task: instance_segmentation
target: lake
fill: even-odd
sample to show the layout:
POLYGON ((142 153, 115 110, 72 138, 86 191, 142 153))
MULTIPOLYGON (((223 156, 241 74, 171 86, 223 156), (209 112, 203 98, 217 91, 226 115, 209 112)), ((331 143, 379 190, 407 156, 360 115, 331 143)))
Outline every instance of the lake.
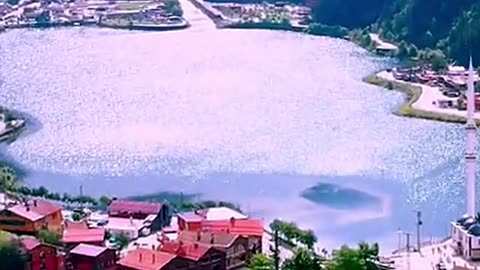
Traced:
POLYGON ((18 163, 27 170, 26 182, 32 185, 44 185, 55 191, 77 193, 81 184, 85 193, 93 195, 127 196, 167 191, 201 194, 202 198, 222 199, 239 203, 247 212, 268 222, 276 217, 294 221, 306 228, 312 228, 319 235, 319 245, 331 248, 344 243, 353 244, 361 240, 379 241, 385 251, 397 247, 396 229, 415 230, 415 209, 422 210, 424 219, 423 234, 425 238, 447 236, 449 220, 463 214, 463 154, 465 133, 463 126, 394 116, 391 112, 404 101, 401 94, 365 84, 361 79, 371 72, 393 66, 393 60, 375 57, 353 44, 343 40, 292 33, 255 30, 217 30, 201 18, 194 20, 187 17, 194 27, 185 31, 165 32, 140 32, 103 29, 92 27, 9 31, 0 35, 0 104, 29 113, 35 120, 30 132, 4 150, 6 158, 18 163))

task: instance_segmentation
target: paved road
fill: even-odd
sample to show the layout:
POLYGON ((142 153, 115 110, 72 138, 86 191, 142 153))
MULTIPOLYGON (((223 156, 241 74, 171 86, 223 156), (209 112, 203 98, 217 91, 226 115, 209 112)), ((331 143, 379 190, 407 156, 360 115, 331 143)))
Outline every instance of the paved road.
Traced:
POLYGON ((183 16, 190 24, 192 29, 198 30, 199 29, 211 30, 216 28, 215 24, 211 21, 211 19, 198 9, 188 0, 179 0, 180 3, 183 10, 183 16))

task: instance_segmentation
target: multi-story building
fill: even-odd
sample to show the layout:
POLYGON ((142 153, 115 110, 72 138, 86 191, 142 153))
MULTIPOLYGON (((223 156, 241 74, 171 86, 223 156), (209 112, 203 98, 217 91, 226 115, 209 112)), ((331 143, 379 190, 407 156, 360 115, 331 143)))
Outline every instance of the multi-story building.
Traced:
POLYGON ((216 207, 212 208, 204 209, 190 212, 186 212, 178 214, 178 226, 180 230, 185 230, 196 231, 201 229, 201 225, 202 221, 214 221, 229 220, 232 218, 239 220, 245 219, 249 218, 245 215, 227 207, 216 207))
POLYGON ((209 244, 193 243, 178 241, 171 241, 165 238, 161 239, 160 251, 169 253, 177 256, 189 262, 186 268, 174 268, 180 270, 180 269, 209 270, 222 270, 226 269, 226 254, 220 250, 215 248, 209 244))
POLYGON ((64 226, 62 242, 68 249, 70 249, 82 243, 87 244, 99 246, 104 246, 105 236, 106 233, 104 228, 89 228, 86 222, 71 222, 67 221, 64 226))
POLYGON ((227 270, 244 268, 248 263, 251 256, 251 253, 248 247, 248 238, 237 234, 232 234, 224 232, 203 232, 185 231, 181 231, 177 238, 178 241, 195 243, 195 242, 212 245, 215 248, 226 253, 226 268, 227 270))
POLYGON ((63 218, 61 212, 62 208, 61 207, 47 201, 38 199, 30 200, 5 208, 0 211, 0 230, 3 230, 20 234, 27 234, 34 235, 43 229, 56 232, 61 233, 62 229, 63 218))

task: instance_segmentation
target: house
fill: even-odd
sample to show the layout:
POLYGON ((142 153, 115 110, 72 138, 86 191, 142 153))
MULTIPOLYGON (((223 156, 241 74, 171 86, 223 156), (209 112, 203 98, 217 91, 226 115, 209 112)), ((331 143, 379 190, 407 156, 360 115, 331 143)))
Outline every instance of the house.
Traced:
POLYGON ((248 238, 237 234, 237 235, 224 232, 203 232, 183 231, 177 236, 177 241, 207 244, 213 245, 213 247, 226 253, 226 270, 242 268, 246 266, 251 256, 251 253, 248 247, 248 238))
POLYGON ((262 221, 253 219, 247 219, 237 220, 233 218, 227 221, 219 221, 221 220, 213 221, 203 221, 201 225, 202 231, 215 232, 224 232, 232 234, 236 234, 248 238, 249 245, 248 243, 249 250, 254 254, 262 252, 262 240, 264 232, 263 223, 262 221))
POLYGON ((20 234, 27 234, 34 235, 43 229, 58 232, 62 232, 62 227, 63 219, 61 211, 61 207, 47 201, 38 199, 29 200, 4 209, 0 212, 0 230, 3 230, 20 234))
POLYGON ((215 207, 211 208, 182 213, 178 214, 178 226, 180 230, 200 230, 201 226, 201 222, 205 220, 209 221, 228 220, 232 218, 239 220, 248 218, 247 216, 234 210, 227 207, 215 207))
POLYGON ((25 251, 27 255, 27 261, 25 270, 55 270, 59 269, 59 259, 56 247, 46 244, 40 242, 34 238, 22 238, 21 242, 25 251))
MULTIPOLYGON (((166 238, 162 238, 161 241, 160 251, 172 254, 177 256, 189 262, 188 268, 183 269, 210 270, 221 270, 226 269, 226 254, 210 245, 198 243, 197 242, 193 243, 177 241, 170 241, 166 238)), ((174 269, 180 269, 179 267, 174 269)))
POLYGON ((175 254, 159 251, 141 248, 139 248, 129 253, 117 263, 118 270, 154 270, 193 269, 188 267, 192 265, 191 261, 183 258, 175 254))
POLYGON ((87 244, 99 246, 103 246, 105 239, 105 228, 89 228, 86 222, 72 222, 66 221, 64 227, 62 242, 68 249, 72 248, 82 243, 87 244))
POLYGON ((142 235, 146 235, 150 233, 149 224, 146 224, 143 220, 131 218, 109 217, 107 223, 104 227, 107 232, 113 236, 124 234, 128 239, 135 239, 142 235))
POLYGON ((113 200, 108 208, 108 212, 109 216, 114 217, 119 217, 128 218, 132 217, 135 219, 146 219, 150 216, 154 216, 151 221, 151 231, 159 231, 162 227, 167 226, 170 222, 171 215, 170 214, 169 208, 166 204, 156 203, 137 202, 133 201, 113 200))
POLYGON ((65 265, 66 270, 96 270, 96 269, 113 270, 117 268, 115 266, 116 258, 115 250, 97 246, 85 244, 80 244, 72 249, 67 256, 67 259, 65 265))

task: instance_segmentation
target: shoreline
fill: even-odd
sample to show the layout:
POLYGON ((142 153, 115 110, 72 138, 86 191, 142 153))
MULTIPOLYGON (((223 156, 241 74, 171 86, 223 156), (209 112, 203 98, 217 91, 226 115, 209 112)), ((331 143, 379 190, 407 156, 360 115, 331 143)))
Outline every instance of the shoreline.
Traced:
MULTIPOLYGON (((366 83, 384 88, 388 90, 394 90, 405 94, 405 102, 396 109, 392 114, 403 117, 416 118, 444 122, 448 123, 465 124, 466 122, 466 111, 461 111, 453 109, 445 109, 439 108, 432 104, 441 94, 437 87, 432 87, 427 85, 402 81, 394 79, 389 72, 385 71, 376 72, 365 77, 363 80, 366 83)), ((480 124, 480 113, 476 113, 475 118, 477 124, 480 124)))

